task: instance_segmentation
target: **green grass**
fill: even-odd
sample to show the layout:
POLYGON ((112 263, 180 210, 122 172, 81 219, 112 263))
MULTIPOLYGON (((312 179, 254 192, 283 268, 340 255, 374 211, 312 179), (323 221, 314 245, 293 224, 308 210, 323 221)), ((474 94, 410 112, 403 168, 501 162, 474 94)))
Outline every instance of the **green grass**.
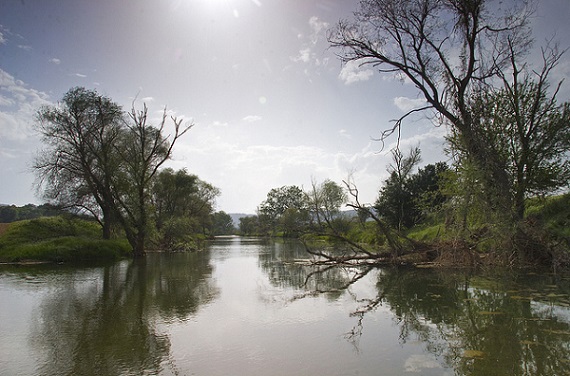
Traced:
POLYGON ((548 197, 543 199, 532 199, 527 202, 526 214, 527 218, 533 218, 541 222, 545 229, 549 231, 555 236, 565 238, 570 238, 570 195, 569 193, 561 195, 548 197))
POLYGON ((21 221, 12 223, 6 231, 0 238, 0 261, 7 262, 15 262, 31 260, 38 261, 63 262, 78 262, 112 260, 116 260, 129 254, 130 248, 126 240, 102 240, 101 235, 101 227, 96 223, 88 221, 63 217, 47 217, 21 221))

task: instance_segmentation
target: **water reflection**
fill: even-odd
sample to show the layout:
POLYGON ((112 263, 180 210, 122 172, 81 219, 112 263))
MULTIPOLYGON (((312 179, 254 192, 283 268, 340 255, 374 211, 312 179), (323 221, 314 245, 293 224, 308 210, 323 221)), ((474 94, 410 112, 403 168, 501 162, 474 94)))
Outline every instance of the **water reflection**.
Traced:
POLYGON ((543 276, 523 274, 496 276, 480 275, 467 275, 461 272, 390 269, 382 273, 378 281, 379 293, 390 307, 399 323, 402 342, 416 337, 426 343, 430 351, 439 356, 460 375, 561 375, 568 370, 570 355, 570 316, 568 296, 568 281, 556 276, 543 276))
POLYGON ((570 280, 567 276, 529 273, 496 274, 404 268, 313 267, 307 264, 307 255, 299 243, 235 238, 216 240, 206 251, 186 254, 151 254, 141 262, 125 261, 109 266, 95 268, 29 267, 18 269, 0 268, 0 374, 69 375, 183 375, 315 374, 338 375, 356 374, 367 375, 570 375, 570 280))
POLYGON ((218 294, 217 289, 207 277, 211 272, 208 252, 168 255, 150 255, 146 260, 124 262, 97 270, 88 276, 67 278, 63 284, 60 278, 56 291, 44 299, 36 314, 31 334, 31 343, 45 360, 37 372, 43 375, 138 375, 159 373, 161 363, 168 356, 170 349, 169 337, 157 330, 157 321, 184 320, 197 311, 200 306, 209 302, 218 294))
POLYGON ((385 306, 391 311, 399 329, 400 344, 412 341, 421 341, 435 358, 440 359, 445 367, 454 370, 457 375, 570 375, 570 280, 568 276, 518 273, 505 275, 473 274, 461 272, 400 268, 386 268, 379 271, 377 281, 377 294, 373 297, 354 297, 362 304, 352 314, 358 320, 347 338, 358 345, 358 340, 366 330, 363 320, 380 306, 385 306))
POLYGON ((400 344, 417 341, 424 343, 426 349, 447 368, 460 375, 570 375, 570 278, 566 275, 555 275, 531 273, 471 273, 459 271, 406 268, 385 268, 381 269, 341 267, 309 267, 299 260, 307 260, 307 255, 298 244, 289 242, 271 244, 271 251, 259 255, 259 265, 274 286, 288 287, 307 292, 298 294, 296 298, 323 293, 331 302, 349 294, 358 305, 351 313, 355 321, 354 327, 346 333, 346 338, 358 347, 360 338, 366 330, 366 317, 382 305, 391 311, 398 327, 400 344), (377 278, 375 294, 359 293, 358 282, 372 272, 377 278))

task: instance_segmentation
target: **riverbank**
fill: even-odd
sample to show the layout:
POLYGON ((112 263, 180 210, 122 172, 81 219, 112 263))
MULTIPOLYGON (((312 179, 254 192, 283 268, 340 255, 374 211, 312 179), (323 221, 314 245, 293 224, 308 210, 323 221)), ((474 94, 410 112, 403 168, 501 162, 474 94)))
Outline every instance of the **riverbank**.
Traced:
POLYGON ((71 263, 113 261, 129 256, 132 250, 125 239, 103 240, 101 236, 101 228, 97 223, 70 217, 46 217, 10 223, 0 225, 0 263, 11 263, 24 264, 45 262, 50 263, 71 263))

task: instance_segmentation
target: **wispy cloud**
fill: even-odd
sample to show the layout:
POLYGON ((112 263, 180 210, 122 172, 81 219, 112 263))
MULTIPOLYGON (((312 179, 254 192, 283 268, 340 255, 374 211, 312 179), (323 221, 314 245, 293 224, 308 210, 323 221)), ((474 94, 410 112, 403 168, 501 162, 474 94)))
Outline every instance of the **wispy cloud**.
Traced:
POLYGON ((49 59, 49 62, 53 64, 58 65, 61 63, 61 60, 57 58, 51 58, 53 59, 49 59))
POLYGON ((0 69, 0 86, 2 89, 2 95, 0 98, 0 140, 8 141, 23 140, 30 136, 33 132, 30 126, 33 124, 35 114, 39 107, 43 105, 50 104, 47 94, 29 88, 21 81, 16 79, 4 70, 0 69))
POLYGON ((23 50, 26 51, 31 51, 32 49, 32 47, 28 45, 18 45, 18 48, 23 50))
POLYGON ((247 115, 249 116, 245 116, 242 120, 248 123, 257 122, 255 121, 259 121, 263 118, 261 116, 255 115, 247 115))
POLYGON ((315 47, 321 42, 325 40, 325 35, 326 31, 329 26, 329 23, 321 20, 316 16, 311 16, 308 22, 310 30, 308 37, 305 37, 302 33, 297 36, 300 40, 304 41, 297 55, 291 57, 291 61, 306 64, 312 64, 316 66, 320 66, 327 65, 329 58, 323 57, 315 52, 315 47))
POLYGON ((394 103, 401 111, 406 112, 413 110, 413 109, 421 107, 425 105, 426 103, 425 99, 417 98, 400 97, 396 97, 395 99, 394 97, 394 103))
POLYGON ((370 79, 374 73, 372 69, 363 69, 359 62, 353 61, 348 61, 343 67, 338 77, 347 85, 357 82, 362 81, 366 81, 370 79))
POLYGON ((79 73, 75 73, 74 76, 81 78, 85 78, 88 77, 84 74, 79 73))

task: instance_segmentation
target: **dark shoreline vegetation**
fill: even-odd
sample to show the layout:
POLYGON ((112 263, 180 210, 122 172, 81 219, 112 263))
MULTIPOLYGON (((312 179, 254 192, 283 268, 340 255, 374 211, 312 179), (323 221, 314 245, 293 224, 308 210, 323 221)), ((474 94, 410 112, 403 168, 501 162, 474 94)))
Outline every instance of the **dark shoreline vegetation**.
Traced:
MULTIPOLYGON (((228 230, 225 234, 280 238, 299 238, 304 244, 309 256, 314 256, 309 262, 318 265, 407 265, 419 267, 475 267, 484 266, 569 268, 570 264, 570 193, 544 198, 527 200, 526 219, 529 231, 542 231, 545 244, 528 244, 528 247, 536 247, 538 251, 550 250, 547 258, 537 258, 528 262, 517 262, 513 250, 500 243, 485 226, 467 240, 458 238, 458 232, 442 223, 420 224, 409 229, 400 235, 409 248, 404 248, 400 255, 394 255, 386 244, 386 240, 379 232, 374 221, 359 221, 357 216, 338 213, 337 226, 343 216, 345 233, 301 230, 295 233, 280 231, 247 234, 228 230), (356 257, 357 253, 364 249, 368 250, 363 257, 356 257)), ((0 263, 26 264, 39 262, 52 263, 91 264, 101 262, 110 262, 133 257, 132 250, 126 238, 119 236, 114 239, 103 239, 101 225, 95 221, 67 214, 61 214, 56 216, 35 218, 0 224, 0 263)), ((208 237, 196 233, 192 238, 187 238, 186 243, 162 249, 157 243, 148 251, 198 251, 208 237)), ((58 213, 54 208, 52 214, 58 213)))

